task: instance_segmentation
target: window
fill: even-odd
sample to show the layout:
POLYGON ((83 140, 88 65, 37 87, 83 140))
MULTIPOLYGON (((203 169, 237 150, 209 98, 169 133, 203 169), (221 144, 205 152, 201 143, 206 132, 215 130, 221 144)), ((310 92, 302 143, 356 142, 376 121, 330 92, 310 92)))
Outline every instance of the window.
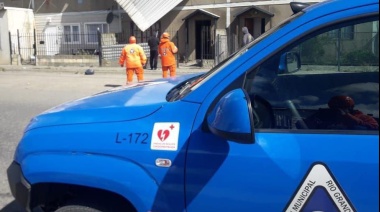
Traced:
POLYGON ((80 43, 80 39, 79 32, 80 34, 80 29, 79 25, 65 25, 64 28, 64 42, 67 43, 80 43))
POLYGON ((250 95, 252 101, 256 128, 261 129, 312 130, 337 130, 364 131, 378 133, 379 111, 379 56, 377 44, 379 39, 377 30, 379 25, 378 16, 370 20, 352 23, 347 23, 316 33, 296 42, 283 51, 275 55, 247 74, 247 79, 244 86, 250 95), (345 29, 357 29, 350 40, 335 40, 329 35, 339 32, 348 31, 345 29))
POLYGON ((109 33, 108 24, 104 23, 92 23, 90 24, 86 24, 87 36, 87 42, 90 43, 97 43, 98 41, 98 31, 99 29, 100 33, 109 33))
MULTIPOLYGON (((132 22, 131 25, 131 31, 133 35, 137 38, 137 42, 140 43, 146 43, 152 35, 160 37, 162 32, 160 30, 160 22, 157 22, 150 27, 150 28, 143 32, 137 27, 137 25, 132 22)), ((169 33, 173 34, 172 32, 169 33)), ((173 35, 172 36, 173 38, 173 35)))
POLYGON ((354 39, 354 34, 355 34, 353 26, 349 26, 345 27, 335 30, 329 32, 328 35, 330 38, 339 39, 350 40, 354 39))

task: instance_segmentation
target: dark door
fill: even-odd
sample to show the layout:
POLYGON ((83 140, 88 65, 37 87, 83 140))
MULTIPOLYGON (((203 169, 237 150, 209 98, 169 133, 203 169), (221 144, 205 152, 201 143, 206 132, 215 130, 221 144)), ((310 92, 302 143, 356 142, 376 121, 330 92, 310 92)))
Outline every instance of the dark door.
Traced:
POLYGON ((254 18, 246 18, 245 21, 245 27, 247 27, 250 34, 253 35, 254 35, 254 18))
POLYGON ((211 59, 213 58, 212 54, 211 37, 211 21, 209 20, 203 20, 201 21, 196 21, 196 59, 211 59))

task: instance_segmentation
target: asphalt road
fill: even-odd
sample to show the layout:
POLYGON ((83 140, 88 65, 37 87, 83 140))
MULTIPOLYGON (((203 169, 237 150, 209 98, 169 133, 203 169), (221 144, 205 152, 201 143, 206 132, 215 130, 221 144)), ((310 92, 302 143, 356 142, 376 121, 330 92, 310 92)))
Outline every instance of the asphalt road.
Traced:
MULTIPOLYGON (((0 71, 0 169, 0 212, 25 212, 15 201, 10 192, 7 178, 6 171, 12 160, 14 152, 19 140, 21 139, 24 128, 32 117, 56 105, 72 100, 80 98, 119 86, 125 84, 125 74, 117 73, 96 73, 93 75, 86 75, 78 73, 56 72, 52 73, 17 70, 13 71, 0 71)), ((145 80, 155 79, 161 76, 157 74, 145 74, 145 80)))

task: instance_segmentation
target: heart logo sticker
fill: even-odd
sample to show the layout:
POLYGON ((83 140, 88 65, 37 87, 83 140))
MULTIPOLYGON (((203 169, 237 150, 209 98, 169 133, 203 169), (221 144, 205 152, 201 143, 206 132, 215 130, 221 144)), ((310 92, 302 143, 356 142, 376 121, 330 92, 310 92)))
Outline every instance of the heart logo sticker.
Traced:
POLYGON ((178 149, 179 143, 180 123, 176 122, 159 122, 154 124, 153 130, 151 135, 151 150, 168 151, 177 151, 178 149))
POLYGON ((164 141, 169 137, 170 133, 170 131, 168 130, 159 130, 157 134, 159 139, 163 142, 164 141))

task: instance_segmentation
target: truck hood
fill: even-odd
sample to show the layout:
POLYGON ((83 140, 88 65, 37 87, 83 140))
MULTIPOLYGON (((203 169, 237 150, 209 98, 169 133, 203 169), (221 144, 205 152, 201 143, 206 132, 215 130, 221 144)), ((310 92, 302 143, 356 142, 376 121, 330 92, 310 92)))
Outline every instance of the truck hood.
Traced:
POLYGON ((148 116, 156 112, 167 103, 166 96, 171 89, 183 81, 198 75, 199 74, 190 74, 175 78, 159 79, 152 81, 147 81, 127 86, 123 86, 77 100, 65 103, 56 107, 50 109, 33 118, 25 130, 26 131, 36 128, 51 126, 77 124, 116 122, 134 120, 148 116))

